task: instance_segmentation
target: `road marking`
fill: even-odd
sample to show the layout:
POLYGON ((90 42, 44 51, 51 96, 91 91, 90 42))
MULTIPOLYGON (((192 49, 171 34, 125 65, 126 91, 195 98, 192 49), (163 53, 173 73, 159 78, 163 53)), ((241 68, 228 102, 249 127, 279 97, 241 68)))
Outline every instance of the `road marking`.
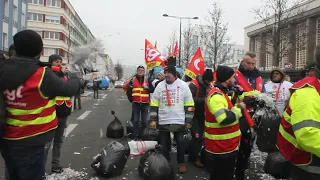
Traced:
POLYGON ((92 111, 85 111, 82 115, 77 118, 77 120, 82 120, 86 118, 91 112, 92 111))
POLYGON ((129 100, 127 99, 117 99, 121 101, 124 100, 129 100))
POLYGON ((110 88, 109 91, 111 91, 115 88, 110 88))
POLYGON ((65 137, 69 137, 68 136, 75 128, 78 124, 69 124, 67 128, 66 129, 65 133, 65 137))
POLYGON ((105 94, 102 98, 103 99, 105 99, 108 95, 109 94, 105 94))

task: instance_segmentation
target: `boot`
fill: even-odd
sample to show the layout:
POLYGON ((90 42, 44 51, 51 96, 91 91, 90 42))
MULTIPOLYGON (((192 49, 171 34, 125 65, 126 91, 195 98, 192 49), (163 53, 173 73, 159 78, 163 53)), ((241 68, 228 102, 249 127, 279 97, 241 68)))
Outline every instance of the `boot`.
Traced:
POLYGON ((194 165, 199 168, 203 168, 204 165, 199 161, 195 161, 194 164, 194 165))
POLYGON ((179 164, 179 168, 178 171, 181 175, 182 174, 186 173, 186 168, 184 163, 180 163, 182 164, 179 164))

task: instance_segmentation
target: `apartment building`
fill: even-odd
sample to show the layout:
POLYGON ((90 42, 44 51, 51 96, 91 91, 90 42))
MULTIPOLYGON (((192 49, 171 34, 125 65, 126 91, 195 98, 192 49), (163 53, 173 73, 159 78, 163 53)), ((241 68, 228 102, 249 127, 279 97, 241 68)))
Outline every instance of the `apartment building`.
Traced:
POLYGON ((27 21, 27 16, 26 14, 28 6, 26 0, 0 0, 0 51, 4 51, 7 52, 9 47, 13 42, 13 36, 18 32, 22 30, 26 29, 27 21))
POLYGON ((68 0, 28 0, 28 29, 32 29, 39 33, 43 38, 44 46, 41 58, 41 61, 48 61, 48 57, 53 54, 58 54, 63 57, 63 62, 68 64, 70 59, 68 55, 68 51, 74 46, 80 46, 88 43, 95 39, 94 37, 87 26, 86 26, 68 0))
POLYGON ((320 43, 320 0, 307 0, 298 6, 299 10, 303 11, 303 13, 298 15, 294 15, 289 18, 293 21, 288 21, 290 29, 290 40, 293 41, 292 46, 290 44, 290 49, 281 56, 281 59, 279 64, 273 59, 272 54, 273 48, 272 44, 268 43, 268 34, 270 34, 272 26, 271 22, 269 27, 264 24, 266 23, 258 22, 250 25, 244 28, 245 32, 245 50, 249 50, 255 52, 257 55, 257 66, 261 70, 269 70, 275 67, 295 69, 303 69, 307 61, 313 60, 313 54, 315 46, 320 43))

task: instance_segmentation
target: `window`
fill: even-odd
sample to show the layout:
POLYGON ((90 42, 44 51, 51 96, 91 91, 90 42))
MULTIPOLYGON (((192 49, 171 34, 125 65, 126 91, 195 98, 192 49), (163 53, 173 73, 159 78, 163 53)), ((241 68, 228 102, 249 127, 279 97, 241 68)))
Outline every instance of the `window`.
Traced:
POLYGON ((32 13, 28 13, 28 20, 35 21, 41 21, 42 23, 43 19, 43 15, 42 14, 32 13))
POLYGON ((28 3, 31 4, 36 4, 43 5, 43 3, 44 5, 43 0, 28 0, 28 3))
POLYGON ((46 18, 46 23, 51 23, 60 24, 60 17, 56 16, 48 16, 48 15, 44 18, 46 18))
POLYGON ((51 56, 53 54, 58 54, 59 53, 59 49, 57 48, 44 48, 44 56, 51 56))
POLYGON ((41 30, 31 29, 36 32, 42 37, 42 30, 41 30))
POLYGON ((45 39, 51 39, 60 40, 60 33, 58 32, 54 32, 46 31, 45 34, 45 39))
POLYGON ((61 7, 61 0, 47 0, 47 6, 57 7, 61 7))
POLYGON ((4 15, 8 17, 9 17, 9 5, 8 0, 5 0, 4 3, 4 13, 5 11, 4 15))
POLYGON ((18 7, 14 5, 13 13, 14 15, 14 21, 18 21, 18 7))
POLYGON ((4 48, 8 48, 8 43, 7 34, 5 33, 3 33, 3 42, 1 42, 4 48))

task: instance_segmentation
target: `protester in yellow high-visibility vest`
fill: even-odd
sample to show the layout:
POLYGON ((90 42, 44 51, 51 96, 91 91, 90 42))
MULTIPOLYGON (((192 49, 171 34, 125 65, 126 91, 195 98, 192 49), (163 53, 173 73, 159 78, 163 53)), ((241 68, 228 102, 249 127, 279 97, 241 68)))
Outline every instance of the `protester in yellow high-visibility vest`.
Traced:
MULTIPOLYGON (((72 103, 70 97, 64 97, 58 96, 54 99, 56 99, 56 113, 58 121, 58 126, 55 132, 55 137, 54 135, 52 154, 51 171, 54 173, 59 173, 63 172, 63 169, 60 164, 60 155, 63 142, 63 139, 64 131, 67 126, 67 119, 68 117, 71 113, 71 109, 72 103)), ((65 81, 67 81, 67 77, 65 75, 66 71, 65 67, 62 66, 62 60, 61 56, 54 54, 49 57, 49 61, 52 65, 53 66, 60 67, 60 71, 56 72, 55 71, 56 75, 65 81)), ((51 146, 51 142, 46 145, 45 151, 46 149, 46 156, 47 158, 48 152, 51 146)))
POLYGON ((284 157, 295 165, 292 171, 293 180, 320 180, 320 104, 320 45, 318 45, 315 50, 315 56, 316 64, 313 75, 308 76, 294 84, 291 88, 291 97, 282 118, 277 139, 277 146, 284 157))

